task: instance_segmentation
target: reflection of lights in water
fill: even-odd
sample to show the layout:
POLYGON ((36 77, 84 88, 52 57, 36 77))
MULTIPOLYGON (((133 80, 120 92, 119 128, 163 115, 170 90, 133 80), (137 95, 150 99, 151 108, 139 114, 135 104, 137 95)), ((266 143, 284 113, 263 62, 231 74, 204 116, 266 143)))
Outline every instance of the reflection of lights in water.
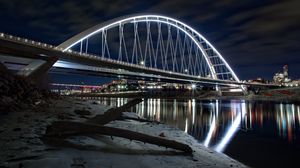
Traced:
POLYGON ((295 106, 296 105, 292 104, 292 118, 293 122, 292 120, 294 126, 295 122, 295 106))
POLYGON ((252 129, 252 104, 249 104, 249 119, 250 121, 249 120, 250 129, 252 129))
POLYGON ((287 133, 288 141, 290 141, 291 143, 293 134, 292 129, 293 124, 294 126, 294 105, 286 105, 286 111, 285 115, 286 113, 287 123, 287 133))
POLYGON ((157 115, 156 107, 157 103, 156 105, 156 99, 152 99, 152 106, 154 113, 156 121, 158 116, 157 115))
POLYGON ((158 118, 157 118, 159 122, 160 120, 160 99, 157 99, 157 112, 158 118))
MULTIPOLYGON (((220 152, 225 151, 228 145, 234 141, 239 140, 231 138, 237 135, 236 133, 240 128, 244 129, 244 127, 253 130, 250 134, 254 134, 256 136, 263 136, 266 134, 276 140, 276 136, 283 138, 287 141, 298 141, 299 132, 298 131, 300 124, 300 106, 292 104, 289 104, 252 102, 247 103, 240 101, 223 102, 219 100, 205 101, 197 101, 194 99, 181 101, 174 99, 170 100, 164 99, 144 99, 144 101, 137 105, 136 111, 142 116, 147 118, 156 120, 175 126, 198 139, 205 146, 212 147, 220 152), (264 128, 261 128, 261 121, 264 121, 264 128)), ((122 104, 122 98, 102 98, 98 99, 105 104, 116 106, 118 104, 122 104)), ((128 101, 128 99, 124 99, 124 103, 128 101)))
POLYGON ((186 118, 185 123, 185 128, 184 132, 187 133, 188 129, 188 118, 186 118))
POLYGON ((151 120, 154 119, 151 117, 153 117, 152 113, 154 112, 150 111, 150 99, 147 99, 146 108, 147 106, 147 111, 146 111, 149 116, 150 116, 151 120))
POLYGON ((177 115, 176 117, 176 113, 177 109, 176 111, 177 107, 177 101, 175 98, 173 101, 173 119, 175 122, 177 115))
MULTIPOLYGON (((213 114, 213 118, 212 120, 210 119, 211 122, 208 134, 207 135, 203 144, 204 144, 204 146, 208 147, 208 146, 210 142, 214 131, 216 127, 216 116, 218 117, 219 108, 219 104, 218 100, 216 100, 215 107, 215 111, 210 114, 213 114)), ((211 116, 210 117, 211 119, 211 116)))
POLYGON ((243 122, 243 126, 244 124, 245 128, 243 128, 247 130, 247 116, 246 105, 244 101, 241 105, 242 105, 242 111, 241 111, 242 113, 241 118, 242 118, 241 121, 243 122))
POLYGON ((222 138, 220 143, 216 145, 215 151, 216 150, 217 152, 221 152, 225 149, 226 145, 227 145, 234 134, 238 129, 241 122, 241 118, 246 114, 245 110, 246 110, 244 101, 243 100, 242 107, 243 108, 236 108, 240 110, 236 112, 238 113, 237 114, 234 120, 234 121, 225 134, 226 135, 222 138))
POLYGON ((212 121, 212 123, 211 123, 209 131, 205 140, 203 144, 204 144, 204 146, 208 147, 210 141, 214 130, 215 130, 216 125, 215 121, 216 123, 216 119, 214 114, 212 121))
POLYGON ((117 98, 117 107, 120 107, 121 105, 120 98, 117 98))
POLYGON ((278 135, 281 136, 281 123, 280 114, 278 113, 281 113, 277 111, 276 114, 276 121, 277 125, 278 135))
POLYGON ((192 123, 194 126, 195 118, 195 110, 196 112, 195 103, 195 99, 192 99, 192 123))
POLYGON ((283 138, 287 138, 290 143, 293 139, 294 134, 293 129, 295 129, 296 125, 296 114, 299 121, 299 108, 297 105, 297 110, 294 104, 285 104, 287 105, 280 104, 280 108, 276 115, 276 120, 278 131, 279 136, 283 138))
POLYGON ((237 115, 233 123, 227 131, 225 135, 222 139, 220 143, 216 146, 215 150, 219 152, 222 152, 231 138, 237 130, 241 121, 241 113, 238 114, 240 115, 237 115))
POLYGON ((149 109, 150 112, 152 117, 153 117, 154 120, 155 118, 155 111, 153 109, 153 99, 149 99, 148 105, 149 109))
POLYGON ((218 118, 219 106, 219 102, 220 101, 216 100, 216 114, 218 118))
POLYGON ((241 105, 242 107, 242 112, 241 110, 242 113, 242 117, 241 115, 242 119, 243 120, 244 120, 246 113, 246 105, 244 101, 241 105))
POLYGON ((192 104, 190 98, 188 101, 188 114, 189 116, 192 112, 191 113, 192 108, 192 104))
POLYGON ((299 127, 300 125, 300 107, 298 106, 297 107, 297 111, 298 117, 299 127))
POLYGON ((283 113, 283 104, 280 104, 280 113, 281 127, 281 132, 283 137, 286 137, 286 119, 283 113))
POLYGON ((144 113, 144 109, 145 101, 144 98, 141 105, 141 110, 143 118, 145 116, 144 113))

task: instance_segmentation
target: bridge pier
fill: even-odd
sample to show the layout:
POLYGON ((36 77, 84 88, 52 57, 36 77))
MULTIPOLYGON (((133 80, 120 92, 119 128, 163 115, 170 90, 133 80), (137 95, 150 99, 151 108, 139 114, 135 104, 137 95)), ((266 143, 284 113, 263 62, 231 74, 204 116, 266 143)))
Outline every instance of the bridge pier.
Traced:
POLYGON ((34 71, 42 65, 48 61, 42 60, 35 60, 28 65, 24 67, 16 73, 18 74, 16 75, 22 76, 28 77, 26 76, 28 76, 34 71))
POLYGON ((24 68, 19 72, 18 71, 18 75, 24 76, 28 77, 31 81, 37 84, 41 82, 44 79, 45 75, 51 68, 56 62, 58 59, 58 57, 50 57, 45 61, 43 61, 39 60, 35 61, 24 68))
POLYGON ((7 68, 11 69, 12 71, 16 71, 18 72, 14 73, 15 75, 22 76, 27 78, 32 82, 38 84, 44 79, 45 75, 52 67, 57 61, 58 57, 54 56, 50 57, 42 56, 37 56, 37 54, 32 54, 25 57, 26 56, 20 56, 16 54, 21 54, 23 53, 21 52, 16 53, 12 54, 14 55, 7 55, 7 53, 4 54, 0 54, 0 63, 7 68), (9 67, 9 64, 22 65, 26 65, 21 69, 17 68, 7 67, 4 65, 7 63, 9 67))

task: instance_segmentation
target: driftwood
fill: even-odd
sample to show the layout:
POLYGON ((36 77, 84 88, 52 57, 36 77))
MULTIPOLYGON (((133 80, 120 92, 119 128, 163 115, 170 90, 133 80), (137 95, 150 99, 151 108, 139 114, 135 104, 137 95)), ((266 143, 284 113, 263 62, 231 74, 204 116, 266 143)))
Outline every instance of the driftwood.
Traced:
POLYGON ((161 138, 144 134, 128 130, 117 128, 110 127, 99 125, 87 123, 74 122, 70 121, 58 121, 53 123, 51 124, 53 125, 48 126, 46 133, 46 137, 63 137, 75 135, 90 134, 100 134, 109 136, 113 136, 125 138, 127 139, 141 141, 147 143, 154 144, 159 146, 163 146, 167 148, 171 148, 182 151, 188 153, 192 153, 193 151, 188 145, 171 140, 161 138))
MULTIPOLYGON (((126 111, 131 107, 141 102, 143 99, 133 99, 126 104, 120 107, 110 109, 102 115, 98 115, 88 120, 84 123, 68 121, 58 121, 47 127, 46 133, 45 137, 50 139, 54 137, 57 138, 64 138, 69 136, 80 135, 100 134, 103 135, 120 137, 125 138, 131 140, 135 140, 157 145, 182 151, 186 153, 192 153, 192 149, 188 145, 181 143, 175 141, 153 136, 147 135, 145 134, 123 129, 104 126, 103 125, 115 120, 122 118, 122 112, 126 111)), ((141 119, 141 121, 149 121, 141 119)))
POLYGON ((118 120, 127 120, 125 119, 130 120, 132 120, 142 122, 154 123, 159 124, 161 123, 157 121, 154 121, 142 118, 136 118, 125 116, 120 116, 122 117, 118 118, 118 120))
POLYGON ((90 123, 92 123, 100 125, 104 125, 121 117, 122 113, 123 112, 127 110, 131 107, 143 101, 141 100, 143 99, 133 99, 124 105, 120 107, 110 109, 107 111, 102 115, 98 115, 93 118, 90 119, 85 122, 90 123))

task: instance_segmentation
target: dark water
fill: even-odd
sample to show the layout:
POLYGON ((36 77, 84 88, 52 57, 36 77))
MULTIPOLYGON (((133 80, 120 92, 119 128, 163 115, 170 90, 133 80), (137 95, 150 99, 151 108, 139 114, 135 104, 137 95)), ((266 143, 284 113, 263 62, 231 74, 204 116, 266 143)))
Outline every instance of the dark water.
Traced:
MULTIPOLYGON (((131 109, 143 117, 153 120, 156 120, 167 124, 175 126, 196 138, 202 144, 218 152, 224 153, 229 156, 243 163, 252 167, 299 167, 300 155, 300 104, 272 102, 233 100, 226 101, 222 100, 203 101, 192 99, 186 100, 164 99, 148 99, 131 109)), ((99 98, 99 101, 104 104, 114 106, 120 106, 129 100, 125 98, 99 98)))

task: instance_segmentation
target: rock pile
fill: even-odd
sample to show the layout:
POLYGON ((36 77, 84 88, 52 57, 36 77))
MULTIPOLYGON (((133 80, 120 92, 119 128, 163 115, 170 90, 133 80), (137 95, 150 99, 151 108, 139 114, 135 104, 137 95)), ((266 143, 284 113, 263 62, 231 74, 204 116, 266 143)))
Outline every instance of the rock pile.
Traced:
POLYGON ((51 97, 51 93, 49 91, 45 90, 41 90, 36 87, 30 80, 25 77, 15 75, 10 72, 4 65, 0 63, 0 114, 5 114, 12 111, 16 111, 21 109, 25 109, 31 106, 39 104, 43 102, 51 97))

